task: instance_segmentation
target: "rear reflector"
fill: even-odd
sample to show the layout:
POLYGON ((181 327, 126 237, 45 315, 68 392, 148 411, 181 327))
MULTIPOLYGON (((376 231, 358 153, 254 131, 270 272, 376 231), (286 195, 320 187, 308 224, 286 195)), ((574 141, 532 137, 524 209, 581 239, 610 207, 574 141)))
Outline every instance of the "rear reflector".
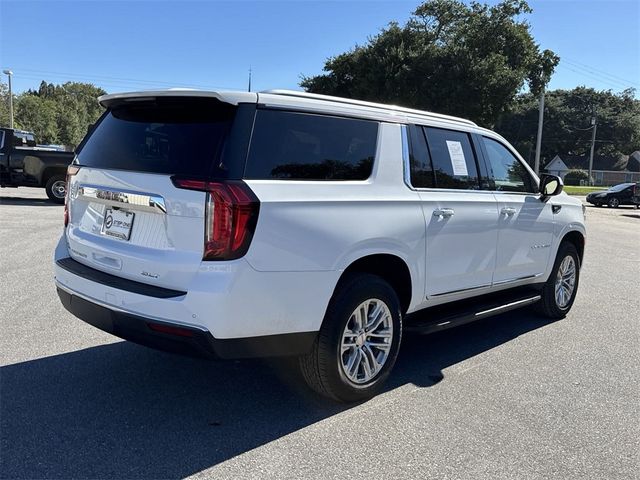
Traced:
POLYGON ((191 330, 183 328, 170 326, 170 325, 155 323, 147 323, 147 325, 151 330, 162 333, 183 337, 193 337, 195 333, 191 330))
POLYGON ((69 220, 69 194, 70 178, 75 175, 80 169, 80 167, 75 165, 69 165, 67 169, 66 176, 65 194, 64 209, 64 227, 68 226, 69 220))
POLYGON ((259 211, 259 201, 247 184, 241 181, 234 181, 212 182, 172 177, 175 187, 207 192, 205 219, 205 231, 203 260, 230 260, 239 258, 246 254, 256 227, 259 211))

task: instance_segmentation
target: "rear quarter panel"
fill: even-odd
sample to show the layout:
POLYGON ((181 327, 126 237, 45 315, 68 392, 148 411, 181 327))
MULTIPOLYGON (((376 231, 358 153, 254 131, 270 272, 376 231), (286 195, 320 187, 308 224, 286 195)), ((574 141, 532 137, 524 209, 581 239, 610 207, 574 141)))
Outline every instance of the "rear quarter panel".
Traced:
POLYGON ((401 132, 400 125, 382 123, 379 130, 377 152, 371 177, 364 181, 310 181, 246 180, 261 202, 257 228, 246 259, 258 271, 286 272, 316 271, 335 272, 332 277, 335 285, 341 273, 353 262, 367 255, 384 253, 398 256, 406 262, 412 277, 412 306, 424 297, 425 238, 425 222, 418 194, 404 185, 401 132))

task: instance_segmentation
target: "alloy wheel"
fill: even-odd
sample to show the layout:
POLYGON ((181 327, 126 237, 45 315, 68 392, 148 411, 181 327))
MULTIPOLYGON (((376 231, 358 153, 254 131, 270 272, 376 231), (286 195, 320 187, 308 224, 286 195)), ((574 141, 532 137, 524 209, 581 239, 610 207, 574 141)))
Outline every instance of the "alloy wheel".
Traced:
POLYGON ((556 276, 555 287, 555 298, 557 306, 562 309, 566 308, 572 297, 575 288, 576 274, 576 264, 574 259, 571 255, 567 255, 561 262, 556 276))
POLYGON ((372 298, 363 302, 354 310, 346 324, 342 337, 341 346, 339 353, 341 366, 346 377, 352 382, 358 384, 363 384, 372 380, 380 373, 390 354, 394 334, 392 317, 389 307, 381 300, 372 298))

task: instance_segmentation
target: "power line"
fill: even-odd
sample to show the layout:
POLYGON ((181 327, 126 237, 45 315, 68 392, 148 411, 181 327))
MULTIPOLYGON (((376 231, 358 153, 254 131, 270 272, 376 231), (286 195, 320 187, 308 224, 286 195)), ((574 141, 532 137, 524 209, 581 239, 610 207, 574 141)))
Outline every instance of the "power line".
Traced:
POLYGON ((620 85, 624 85, 626 87, 636 86, 640 86, 640 83, 636 82, 627 81, 619 80, 609 77, 605 76, 594 71, 592 71, 586 68, 581 67, 570 62, 565 62, 573 68, 577 68, 579 71, 592 76, 593 77, 599 79, 604 82, 609 82, 620 85))
MULTIPOLYGON (((47 78, 51 78, 55 80, 62 78, 68 81, 74 81, 87 80, 98 81, 102 84, 113 85, 123 85, 127 84, 144 85, 153 85, 152 81, 147 84, 146 82, 130 81, 116 81, 102 80, 92 79, 89 77, 80 76, 71 78, 67 76, 54 74, 44 74, 40 75, 36 74, 26 74, 22 73, 18 75, 21 78, 37 80, 46 81, 47 78)), ((159 84, 164 82, 158 82, 159 84)))
POLYGON ((49 77, 62 78, 69 80, 83 80, 98 81, 105 84, 120 86, 127 84, 141 85, 170 86, 180 86, 198 88, 208 88, 231 89, 235 87, 230 87, 200 84, 170 82, 155 80, 148 80, 87 74, 82 74, 67 72, 40 70, 16 67, 13 69, 18 73, 18 77, 42 79, 41 75, 49 77))
POLYGON ((595 73, 592 73, 578 67, 573 66, 566 63, 560 63, 558 66, 572 71, 579 74, 616 88, 628 88, 629 84, 624 82, 604 77, 595 73))
MULTIPOLYGON (((62 82, 62 79, 68 81, 87 82, 94 83, 98 86, 107 88, 124 89, 149 89, 158 88, 160 89, 167 88, 167 85, 157 85, 133 82, 123 82, 98 80, 92 80, 78 77, 71 79, 67 77, 61 77, 57 78, 52 76, 42 76, 21 74, 17 76, 22 79, 34 80, 38 82, 42 81, 51 80, 55 82, 62 82)), ((184 85, 172 84, 171 87, 191 87, 184 85)))
POLYGON ((590 78, 591 80, 595 80, 616 89, 627 88, 631 86, 622 82, 615 81, 608 79, 596 76, 592 74, 582 71, 576 69, 561 63, 558 66, 560 67, 590 78))
POLYGON ((576 60, 565 57, 562 57, 564 61, 571 64, 577 64, 578 66, 582 66, 582 68, 594 71, 606 76, 611 77, 615 79, 620 80, 624 82, 633 84, 640 85, 640 81, 634 81, 618 76, 597 68, 576 60))
MULTIPOLYGON (((16 70, 38 74, 45 74, 50 76, 54 76, 68 78, 77 78, 94 79, 104 81, 114 81, 141 84, 154 84, 175 85, 175 82, 169 82, 154 80, 148 80, 119 77, 115 77, 99 75, 82 74, 67 72, 40 70, 16 68, 16 70)), ((211 87, 211 85, 205 85, 189 84, 194 86, 211 87)), ((228 87, 222 87, 218 86, 217 88, 230 88, 228 87)))

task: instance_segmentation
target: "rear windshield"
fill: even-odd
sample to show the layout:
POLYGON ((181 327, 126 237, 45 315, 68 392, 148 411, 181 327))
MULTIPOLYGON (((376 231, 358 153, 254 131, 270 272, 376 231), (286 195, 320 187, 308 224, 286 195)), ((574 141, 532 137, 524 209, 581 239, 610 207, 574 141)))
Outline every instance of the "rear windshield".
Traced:
POLYGON ((90 167, 197 177, 228 178, 229 167, 220 161, 222 148, 230 130, 237 107, 207 98, 183 98, 163 97, 149 100, 124 103, 109 109, 78 152, 78 164, 90 167))

